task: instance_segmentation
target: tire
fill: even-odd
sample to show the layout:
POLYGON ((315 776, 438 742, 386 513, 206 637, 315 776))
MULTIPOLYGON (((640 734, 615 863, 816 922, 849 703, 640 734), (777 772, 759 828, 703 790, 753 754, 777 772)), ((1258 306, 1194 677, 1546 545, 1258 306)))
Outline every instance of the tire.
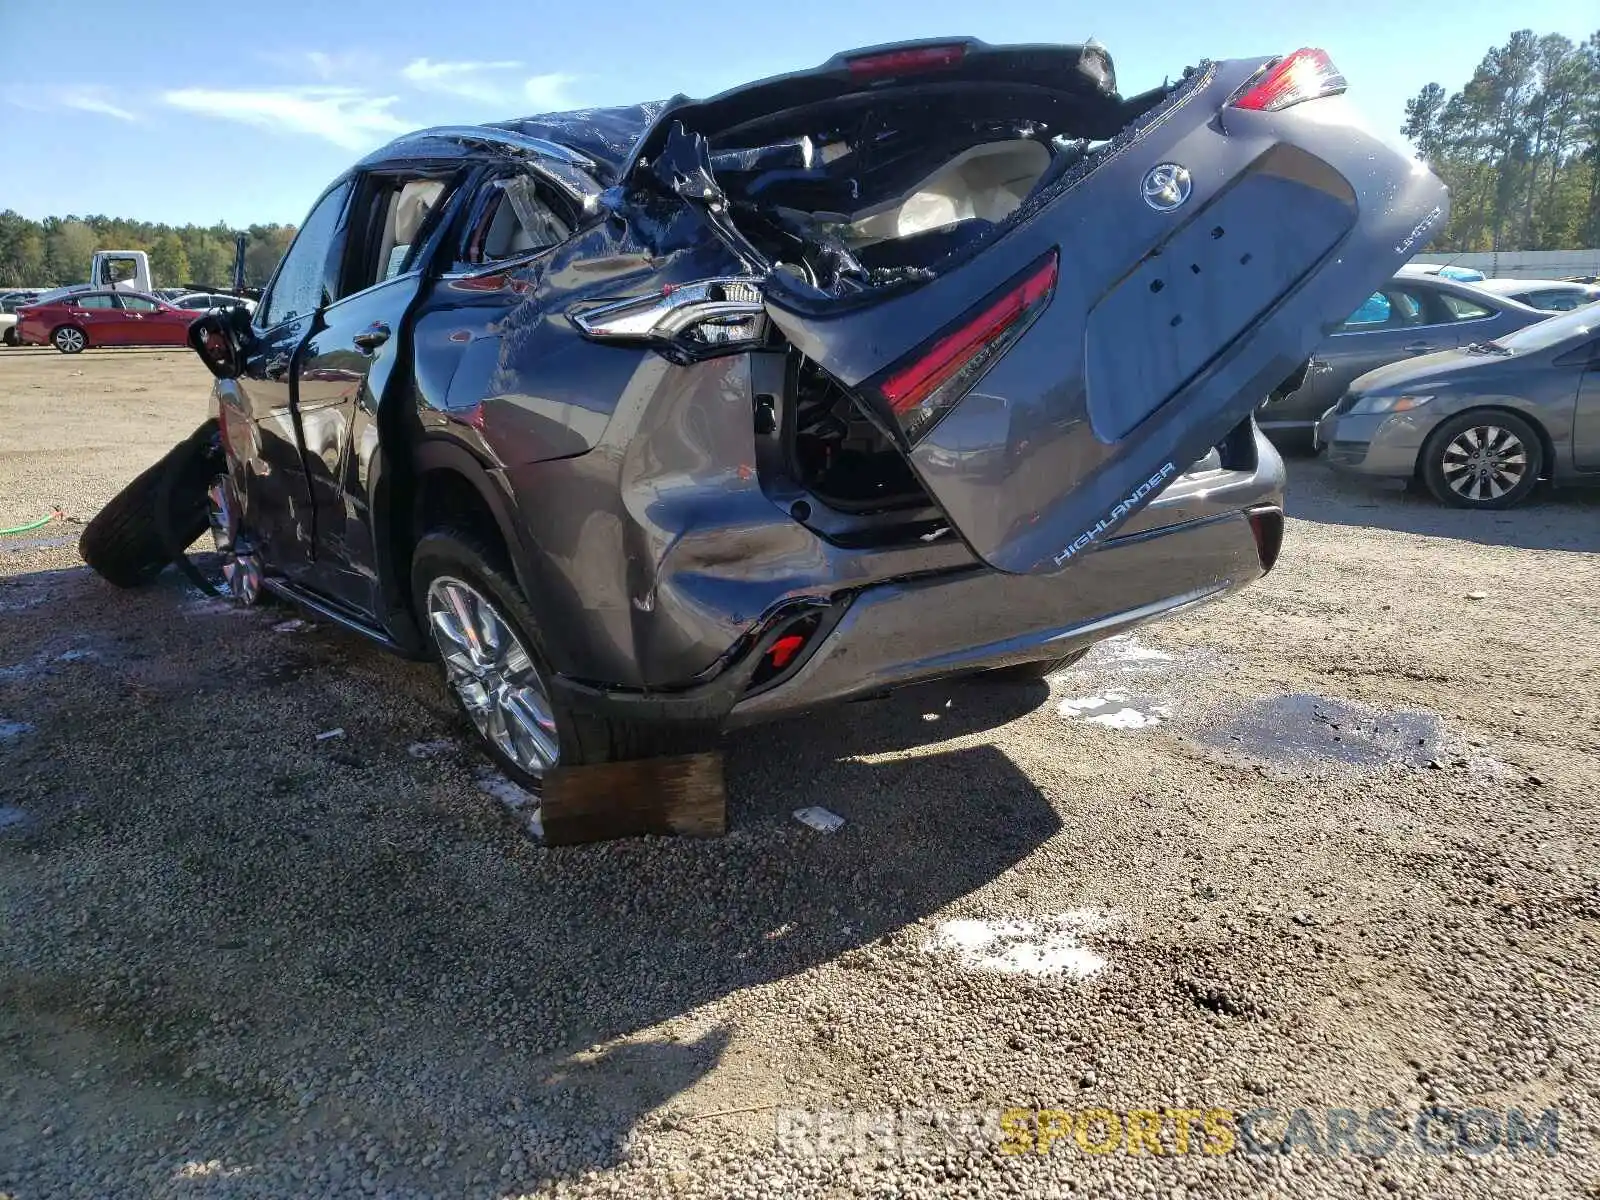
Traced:
POLYGON ((1066 656, 994 669, 976 676, 978 680, 989 682, 1024 683, 1042 681, 1049 676, 1074 664, 1084 657, 1092 647, 1086 647, 1066 656))
POLYGON ((8 326, 0 336, 0 340, 8 347, 15 347, 20 345, 20 338, 16 331, 16 326, 8 326))
POLYGON ((88 346, 88 339, 83 330, 71 325, 64 325, 54 330, 51 335, 51 342, 60 353, 67 354, 79 354, 88 346))
MULTIPOLYGON (((418 542, 413 553, 411 594, 418 625, 424 629, 433 657, 440 660, 448 690, 487 752, 504 772, 530 791, 539 792, 543 772, 553 767, 643 758, 667 749, 667 731, 645 724, 611 719, 572 711, 549 682, 555 677, 543 652, 538 623, 502 552, 480 537, 458 528, 429 531, 418 542), (460 584, 478 600, 486 601, 495 619, 505 626, 528 658, 532 677, 519 667, 480 666, 482 677, 462 669, 463 647, 449 640, 433 613, 440 594, 461 596, 460 584), (552 734, 540 718, 547 716, 554 727, 555 759, 534 763, 531 753, 535 740, 526 734, 526 719, 519 730, 504 733, 513 743, 508 747, 497 735, 515 722, 504 714, 513 710, 534 718, 546 735, 552 734), (485 715, 485 706, 469 703, 468 695, 489 694, 507 686, 517 699, 513 705, 497 705, 501 714, 498 728, 493 714, 485 715), (528 679, 538 679, 537 695, 528 679)), ((672 746, 687 751, 682 730, 673 729, 672 746)), ((447 606, 442 615, 447 625, 452 611, 447 606)))
POLYGON ((1419 457, 1419 473, 1426 488, 1441 503, 1462 508, 1491 510, 1509 508, 1524 501, 1536 489, 1543 466, 1543 442, 1532 423, 1514 413, 1497 411, 1465 412, 1442 423, 1428 438, 1419 457))
POLYGON ((107 581, 120 588, 134 588, 150 583, 208 528, 207 489, 212 479, 226 468, 217 439, 216 422, 208 421, 125 487, 86 526, 77 546, 85 562, 107 581))

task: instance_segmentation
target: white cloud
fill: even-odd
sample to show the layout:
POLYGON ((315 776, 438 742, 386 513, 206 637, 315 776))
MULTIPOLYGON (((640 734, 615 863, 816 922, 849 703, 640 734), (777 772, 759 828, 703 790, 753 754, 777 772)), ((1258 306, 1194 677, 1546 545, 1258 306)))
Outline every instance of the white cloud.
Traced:
POLYGON ((389 137, 414 129, 418 124, 400 119, 391 110, 398 100, 396 96, 378 96, 348 87, 306 87, 250 90, 186 88, 163 93, 165 104, 199 114, 249 124, 273 130, 317 136, 351 150, 365 149, 389 137))
POLYGON ((419 90, 447 94, 490 103, 502 102, 509 91, 502 78, 504 73, 521 69, 522 63, 515 61, 433 61, 425 57, 412 60, 401 71, 402 77, 419 90))
POLYGON ((139 119, 134 112, 111 101, 109 89, 93 85, 54 87, 14 87, 6 89, 5 96, 9 103, 34 111, 47 111, 61 107, 110 117, 127 122, 133 122, 139 119))
POLYGON ((549 73, 530 77, 525 81, 523 91, 525 97, 533 106, 535 112, 551 112, 575 107, 567 90, 577 77, 561 73, 549 73))
POLYGON ((65 107, 112 117, 123 121, 132 122, 138 119, 134 113, 107 100, 92 90, 67 92, 61 95, 59 103, 65 107))
POLYGON ((507 76, 522 69, 523 63, 513 60, 489 61, 437 61, 418 57, 401 70, 402 77, 417 90, 454 96, 486 104, 509 105, 520 103, 532 105, 532 111, 552 111, 573 106, 567 91, 575 77, 562 73, 549 73, 526 77, 519 86, 515 79, 507 76))

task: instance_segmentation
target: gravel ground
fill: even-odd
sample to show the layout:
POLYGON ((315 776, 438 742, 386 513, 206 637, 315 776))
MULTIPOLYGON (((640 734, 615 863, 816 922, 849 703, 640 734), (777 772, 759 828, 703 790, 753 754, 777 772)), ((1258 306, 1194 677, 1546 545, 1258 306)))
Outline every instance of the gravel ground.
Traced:
POLYGON ((487 762, 472 750, 432 674, 281 609, 233 610, 168 576, 144 593, 115 593, 78 563, 75 526, 203 415, 206 375, 187 354, 0 352, 0 528, 63 508, 69 521, 0 540, 0 1193, 10 1196, 607 1195, 650 1197, 1043 1196, 1600 1196, 1600 1116, 1600 815, 1599 501, 1570 494, 1492 518, 1336 481, 1315 462, 1292 463, 1292 519, 1279 569, 1244 595, 1111 642, 1045 686, 941 685, 728 739, 731 834, 718 842, 650 840, 546 851, 482 790, 487 762), (1419 1111, 1430 1106, 1559 1112, 1559 1152, 1421 1153, 1409 1137, 1390 1154, 1209 1152, 1164 1127, 1165 1153, 1088 1153, 1069 1135, 1051 1153, 1003 1154, 997 1129, 898 1154, 774 1136, 817 1131, 796 1110, 880 1114, 940 1108, 997 1119, 1000 1109, 1273 1109, 1263 1133, 1280 1138, 1293 1109, 1309 1110, 1329 1147, 1328 1109, 1419 1111), (817 834, 789 815, 815 803, 845 816, 841 833, 817 834))

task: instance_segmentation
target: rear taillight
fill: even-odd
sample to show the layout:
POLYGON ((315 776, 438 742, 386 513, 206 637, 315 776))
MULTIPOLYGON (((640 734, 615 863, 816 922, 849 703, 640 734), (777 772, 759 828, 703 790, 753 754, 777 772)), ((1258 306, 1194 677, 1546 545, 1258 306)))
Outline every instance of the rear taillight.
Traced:
POLYGON ((846 65, 852 79, 864 80, 917 74, 955 66, 963 61, 966 50, 965 43, 917 46, 877 52, 848 59, 846 65))
POLYGON ((1302 48, 1273 64, 1230 102, 1231 107, 1255 111, 1276 112, 1304 101, 1344 93, 1348 83, 1324 50, 1313 48, 1302 48))
POLYGON ((909 442, 916 441, 977 384, 983 375, 1029 328, 1049 304, 1058 276, 1058 253, 1052 251, 1002 287, 955 327, 916 351, 909 360, 892 368, 875 388, 887 404, 909 442))

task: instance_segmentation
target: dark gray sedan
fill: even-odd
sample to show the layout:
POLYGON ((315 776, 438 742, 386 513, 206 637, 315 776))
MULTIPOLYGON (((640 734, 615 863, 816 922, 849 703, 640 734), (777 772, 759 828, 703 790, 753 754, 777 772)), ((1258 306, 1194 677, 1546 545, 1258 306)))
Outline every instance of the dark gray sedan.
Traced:
POLYGON ((1542 476, 1554 482, 1600 484, 1600 305, 1557 316, 1501 338, 1385 367, 1360 377, 1318 424, 1317 441, 1327 446, 1329 463, 1337 469, 1366 475, 1419 479, 1440 501, 1461 507, 1507 508, 1527 498, 1542 476))
POLYGON ((1380 366, 1499 337, 1550 316, 1507 296, 1494 295, 1476 286, 1422 273, 1403 272, 1370 296, 1319 348, 1300 387, 1286 396, 1270 398, 1258 412, 1258 426, 1277 444, 1286 449, 1310 450, 1317 419, 1334 404, 1357 377, 1380 366))

